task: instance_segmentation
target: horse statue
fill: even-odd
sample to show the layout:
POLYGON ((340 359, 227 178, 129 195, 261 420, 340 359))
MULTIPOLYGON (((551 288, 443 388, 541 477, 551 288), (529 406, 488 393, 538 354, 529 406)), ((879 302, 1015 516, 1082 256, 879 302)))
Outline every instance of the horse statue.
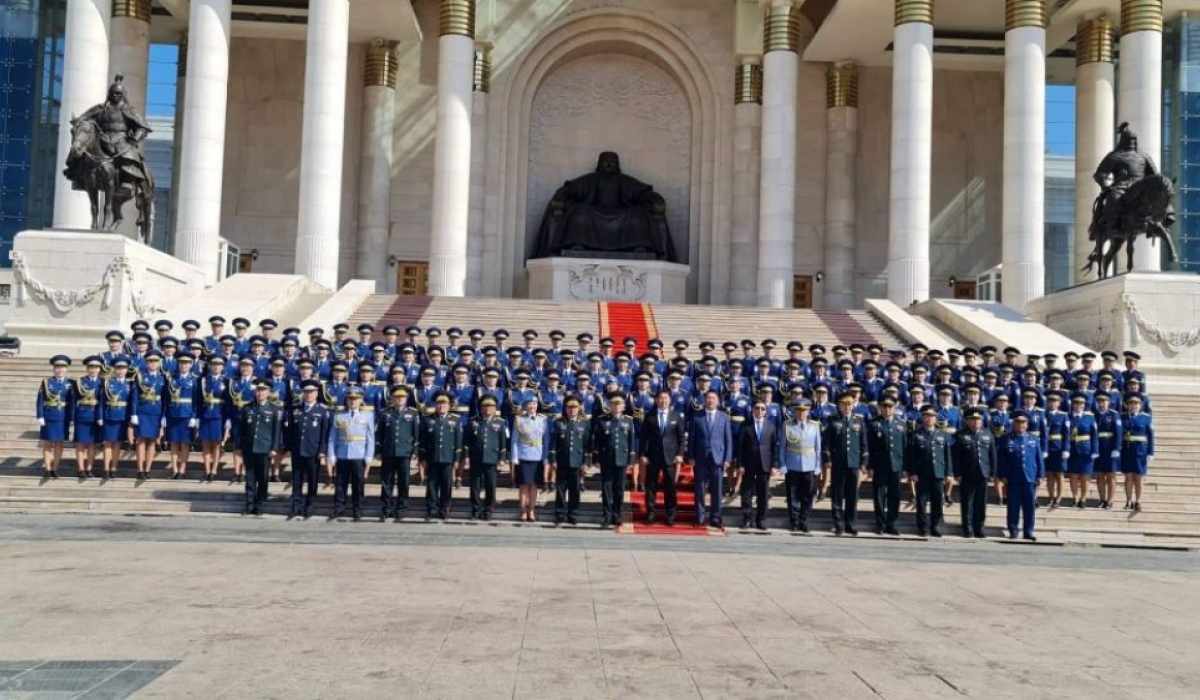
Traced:
POLYGON ((122 211, 124 203, 133 199, 138 210, 137 227, 140 241, 148 246, 152 243, 154 222, 154 181, 145 165, 141 144, 150 130, 141 116, 126 100, 122 76, 118 74, 109 90, 107 101, 70 120, 71 130, 71 146, 64 173, 74 189, 87 192, 91 207, 91 229, 97 231, 114 231, 123 221, 122 211))
POLYGON ((1126 272, 1132 270, 1136 238, 1143 236, 1150 240, 1160 239, 1166 245, 1170 262, 1174 262, 1178 257, 1168 228, 1176 221, 1171 203, 1175 190, 1174 182, 1159 172, 1152 158, 1137 151, 1137 137, 1127 123, 1121 123, 1117 148, 1103 159, 1093 177, 1102 189, 1093 206, 1093 219, 1089 227, 1089 239, 1096 243, 1082 272, 1096 271, 1099 280, 1115 274, 1115 260, 1123 246, 1126 251, 1126 272))

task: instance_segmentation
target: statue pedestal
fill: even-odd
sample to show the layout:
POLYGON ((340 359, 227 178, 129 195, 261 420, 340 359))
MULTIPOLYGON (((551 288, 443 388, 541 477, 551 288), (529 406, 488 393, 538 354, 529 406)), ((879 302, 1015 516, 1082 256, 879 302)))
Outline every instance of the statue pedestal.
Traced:
POLYGON ((76 359, 105 349, 104 333, 115 328, 128 334, 130 325, 135 319, 155 317, 183 297, 199 294, 205 287, 205 276, 195 267, 120 234, 83 231, 30 231, 18 233, 10 256, 13 269, 12 312, 6 326, 8 334, 20 338, 22 354, 37 356, 65 353, 76 359))
POLYGON ((1119 352, 1131 350, 1141 355, 1140 370, 1146 371, 1150 393, 1194 393, 1200 390, 1200 275, 1179 273, 1141 273, 1135 272, 1070 288, 1029 302, 1026 308, 1029 317, 1096 351, 1111 350, 1119 352))
POLYGON ((573 258, 561 257, 529 260, 526 265, 529 282, 529 295, 531 299, 574 301, 620 301, 679 304, 686 304, 687 280, 690 270, 689 265, 647 260, 573 258))

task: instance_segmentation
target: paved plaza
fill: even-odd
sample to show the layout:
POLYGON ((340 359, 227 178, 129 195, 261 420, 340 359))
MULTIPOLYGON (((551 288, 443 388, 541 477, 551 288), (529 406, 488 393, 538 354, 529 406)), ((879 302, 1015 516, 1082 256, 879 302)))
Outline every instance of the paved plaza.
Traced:
POLYGON ((1200 558, 1196 552, 1032 546, 995 542, 901 542, 789 537, 663 538, 541 528, 305 523, 268 519, 0 515, 0 697, 226 698, 484 698, 501 697, 806 698, 1185 698, 1200 684, 1200 605, 1193 596, 1200 558), (57 670, 52 662, 99 662, 92 671, 57 670))

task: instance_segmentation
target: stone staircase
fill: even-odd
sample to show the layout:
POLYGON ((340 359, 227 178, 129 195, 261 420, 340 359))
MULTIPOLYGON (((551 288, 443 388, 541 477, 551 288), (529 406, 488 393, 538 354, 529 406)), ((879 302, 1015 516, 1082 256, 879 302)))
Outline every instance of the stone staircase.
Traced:
MULTIPOLYGON (((714 307, 687 305, 649 305, 658 337, 669 343, 677 339, 686 339, 694 346, 703 340, 720 342, 748 337, 757 341, 771 337, 782 344, 791 339, 799 339, 807 345, 820 342, 828 348, 838 344, 878 342, 886 347, 903 345, 903 341, 867 311, 764 310, 741 307, 714 307)), ((373 295, 348 319, 352 326, 362 323, 430 326, 438 326, 444 331, 452 325, 467 330, 478 326, 488 332, 503 326, 518 340, 521 331, 532 327, 544 336, 551 329, 562 329, 568 336, 563 346, 574 347, 573 336, 586 331, 598 336, 608 331, 603 326, 600 305, 594 302, 559 302, 481 298, 463 298, 459 299, 373 295)))

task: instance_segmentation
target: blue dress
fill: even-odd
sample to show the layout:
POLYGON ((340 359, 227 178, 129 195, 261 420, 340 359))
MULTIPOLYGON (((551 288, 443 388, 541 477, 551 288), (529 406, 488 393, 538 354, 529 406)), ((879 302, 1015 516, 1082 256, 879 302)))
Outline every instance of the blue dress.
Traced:
POLYGON ((1085 412, 1078 417, 1072 413, 1069 417, 1069 443, 1070 455, 1067 466, 1068 473, 1077 475, 1092 476, 1099 446, 1098 433, 1095 417, 1090 412, 1085 412))
POLYGON ((132 384, 130 378, 119 379, 114 376, 104 380, 103 414, 104 424, 102 430, 102 441, 108 443, 115 443, 123 440, 129 423, 130 410, 130 403, 132 399, 132 384))
POLYGON ((1046 412, 1046 435, 1043 442, 1046 446, 1045 467, 1045 472, 1065 472, 1067 465, 1062 453, 1069 451, 1069 432, 1068 415, 1061 411, 1046 412))
POLYGON ((166 395, 165 408, 167 424, 166 429, 166 439, 168 443, 190 443, 192 439, 191 421, 195 418, 195 405, 198 379, 189 373, 181 376, 168 376, 166 384, 166 395))
POLYGON ((74 384, 71 379, 50 377, 43 381, 37 395, 36 415, 43 423, 39 431, 39 439, 48 442, 66 442, 69 434, 68 418, 73 413, 74 395, 74 384))
POLYGON ((232 383, 223 375, 212 375, 211 373, 199 379, 196 394, 199 439, 203 442, 221 442, 224 436, 227 420, 229 387, 232 383))
POLYGON ((75 386, 76 399, 74 409, 74 436, 76 444, 95 444, 101 442, 103 437, 101 423, 103 416, 102 396, 104 380, 98 376, 94 378, 85 376, 76 381, 75 386))
POLYGON ((137 418, 137 424, 133 427, 136 439, 158 439, 163 425, 163 398, 166 386, 165 377, 161 374, 140 373, 133 386, 131 415, 137 418))
POLYGON ((1122 417, 1125 431, 1121 459, 1121 473, 1130 474, 1145 475, 1148 470, 1149 457, 1154 456, 1154 433, 1150 414, 1140 412, 1136 414, 1124 413, 1122 417))

